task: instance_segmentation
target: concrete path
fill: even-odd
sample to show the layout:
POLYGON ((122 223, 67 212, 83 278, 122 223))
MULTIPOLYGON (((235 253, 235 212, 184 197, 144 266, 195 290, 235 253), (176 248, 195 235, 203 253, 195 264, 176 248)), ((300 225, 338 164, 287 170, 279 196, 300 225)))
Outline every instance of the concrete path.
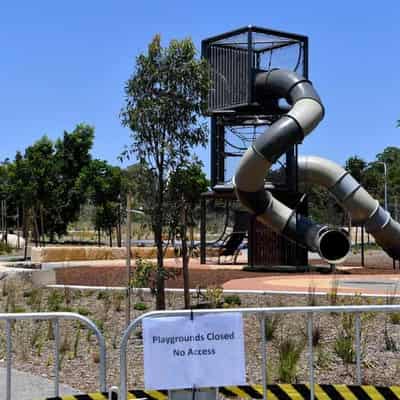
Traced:
MULTIPOLYGON (((12 374, 11 393, 11 400, 40 400, 45 398, 54 396, 54 382, 44 378, 36 376, 23 372, 13 370, 12 374)), ((6 388, 6 368, 0 368, 0 398, 5 400, 6 388)), ((60 385, 60 395, 80 394, 79 392, 66 385, 60 385)))
POLYGON ((17 267, 11 267, 10 268, 9 263, 0 262, 0 281, 8 276, 12 276, 15 275, 19 273, 28 273, 32 272, 32 269, 23 268, 17 267))

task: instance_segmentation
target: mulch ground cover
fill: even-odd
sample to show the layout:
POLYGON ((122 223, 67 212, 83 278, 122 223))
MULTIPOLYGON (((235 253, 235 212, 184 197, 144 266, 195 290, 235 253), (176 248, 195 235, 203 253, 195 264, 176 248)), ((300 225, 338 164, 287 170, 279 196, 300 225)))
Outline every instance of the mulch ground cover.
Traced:
MULTIPOLYGON (((58 284, 101 286, 126 286, 126 267, 108 266, 105 262, 104 266, 88 267, 87 266, 56 269, 56 279, 58 284)), ((282 272, 257 271, 233 269, 224 269, 224 265, 219 269, 211 269, 207 266, 196 265, 190 269, 190 288, 200 287, 204 288, 210 286, 222 286, 225 282, 235 279, 281 275, 282 272)), ((360 253, 352 255, 348 258, 343 266, 347 267, 344 273, 357 274, 377 274, 390 273, 394 272, 393 267, 392 259, 382 251, 373 250, 365 253, 365 266, 361 268, 361 257, 360 253)), ((168 270, 173 273, 171 279, 167 279, 166 286, 170 288, 182 288, 183 284, 182 269, 177 267, 169 267, 168 270)), ((313 260, 311 264, 318 265, 324 265, 320 260, 313 260)), ((396 272, 400 271, 398 263, 396 263, 396 272)), ((289 271, 284 274, 290 274, 289 271)))
MULTIPOLYGON (((13 312, 56 310, 73 311, 86 315, 101 328, 106 339, 108 358, 108 385, 118 385, 119 357, 119 342, 125 327, 125 305, 122 292, 114 291, 37 288, 32 287, 28 277, 8 279, 0 284, 0 311, 13 312)), ((355 383, 354 347, 354 319, 345 317, 345 314, 314 315, 314 353, 315 381, 321 383, 355 383)), ((397 383, 400 370, 399 352, 400 348, 400 312, 391 316, 370 313, 362 316, 362 349, 363 383, 389 385, 397 383)), ((306 334, 306 317, 302 315, 284 315, 267 321, 268 333, 267 363, 268 382, 302 383, 308 381, 306 334), (298 349, 298 360, 288 369, 285 359, 289 340, 291 349, 298 349)), ((79 324, 68 320, 60 325, 61 381, 84 392, 96 390, 98 385, 99 354, 95 337, 79 324)), ((54 342, 47 322, 18 322, 13 325, 13 366, 17 369, 52 379, 54 359, 53 352, 54 342)), ((316 296, 311 291, 308 295, 296 296, 274 295, 239 295, 239 302, 242 307, 259 307, 340 304, 385 304, 386 299, 380 298, 369 299, 356 296, 337 297, 333 295, 316 296)), ((245 317, 245 335, 247 379, 249 383, 262 383, 259 320, 255 315, 245 317)), ((133 333, 129 342, 128 365, 129 388, 143 388, 143 343, 140 330, 133 333)), ((154 309, 155 299, 148 293, 132 296, 133 317, 154 309)), ((205 299, 193 297, 192 304, 204 302, 232 307, 234 303, 223 297, 222 293, 215 288, 211 288, 205 299)), ((166 296, 167 309, 183 309, 183 299, 181 294, 168 292, 166 296)), ((4 324, 0 330, 0 365, 4 367, 5 349, 4 324)), ((288 357, 292 360, 297 357, 288 357)))
MULTIPOLYGON (((28 276, 21 278, 9 278, 0 283, 0 311, 5 312, 18 312, 55 310, 74 311, 88 316, 101 328, 106 339, 108 356, 108 385, 118 385, 119 359, 119 342, 125 327, 125 303, 121 292, 114 291, 33 288, 28 276)), ((342 314, 327 314, 314 316, 314 328, 315 342, 314 353, 315 381, 319 383, 355 383, 354 346, 354 319, 347 318, 342 314)), ((392 385, 397 383, 400 370, 400 312, 390 316, 381 314, 366 314, 362 316, 362 350, 363 382, 370 384, 392 385)), ((60 352, 62 356, 60 375, 61 381, 84 392, 98 390, 98 369, 99 355, 95 337, 77 322, 61 322, 60 352)), ((281 381, 284 367, 284 350, 288 340, 300 351, 298 359, 284 383, 302 383, 308 381, 306 334, 306 317, 302 315, 292 316, 285 315, 268 321, 268 331, 267 366, 269 383, 281 381)), ((47 322, 18 322, 13 325, 13 366, 17 369, 52 379, 54 359, 53 352, 54 342, 47 322)), ((368 299, 355 296, 337 297, 330 295, 317 297, 311 293, 302 296, 268 295, 239 295, 241 307, 255 307, 342 304, 384 304, 388 300, 381 298, 368 299)), ((126 281, 126 270, 122 267, 77 267, 57 270, 57 282, 72 284, 122 286, 126 281)), ((278 273, 234 270, 196 269, 191 269, 191 287, 211 287, 206 302, 221 302, 221 293, 214 289, 228 280, 249 277, 274 275, 278 273)), ((259 323, 257 316, 246 316, 245 321, 245 335, 247 379, 249 383, 262 383, 259 323)), ((128 365, 129 388, 143 388, 143 344, 140 331, 133 334, 129 342, 128 365)), ((392 261, 382 253, 371 252, 366 258, 367 267, 363 269, 355 268, 349 272, 355 274, 392 272, 392 261)), ((133 317, 154 309, 155 300, 148 292, 132 297, 133 317)), ((180 293, 166 293, 167 309, 183 309, 183 299, 180 293)), ((0 329, 0 365, 4 367, 5 351, 4 323, 0 329)), ((181 271, 176 267, 175 277, 167 281, 167 287, 182 287, 181 271)), ((357 253, 348 265, 357 265, 357 253)), ((205 299, 192 298, 194 304, 205 299)))

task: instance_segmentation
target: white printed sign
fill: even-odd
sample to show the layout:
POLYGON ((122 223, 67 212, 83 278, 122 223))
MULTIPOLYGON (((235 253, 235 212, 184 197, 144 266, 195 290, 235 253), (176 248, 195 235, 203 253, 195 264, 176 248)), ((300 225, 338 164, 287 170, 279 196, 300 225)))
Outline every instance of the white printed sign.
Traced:
POLYGON ((188 317, 148 318, 143 320, 144 360, 144 376, 146 389, 179 389, 195 387, 212 387, 232 385, 242 385, 246 384, 243 327, 242 315, 238 313, 223 313, 210 315, 194 316, 193 321, 188 317))

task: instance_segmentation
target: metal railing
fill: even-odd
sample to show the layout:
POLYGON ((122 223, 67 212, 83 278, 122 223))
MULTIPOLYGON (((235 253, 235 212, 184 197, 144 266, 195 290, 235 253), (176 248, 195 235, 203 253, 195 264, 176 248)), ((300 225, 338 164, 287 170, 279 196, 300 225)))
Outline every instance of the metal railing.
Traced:
POLYGON ((262 376, 263 396, 264 400, 267 400, 267 372, 266 368, 267 360, 267 342, 265 334, 266 324, 266 317, 273 314, 290 314, 288 313, 305 314, 307 317, 307 333, 308 363, 310 394, 310 399, 314 400, 315 396, 314 379, 314 364, 313 360, 314 356, 313 341, 313 318, 314 314, 332 313, 351 313, 355 314, 355 336, 356 366, 356 384, 361 385, 362 381, 361 358, 361 314, 368 312, 380 312, 387 313, 400 311, 400 305, 359 305, 355 306, 320 306, 255 308, 214 309, 204 310, 155 311, 144 314, 133 320, 123 334, 120 345, 120 400, 127 400, 127 347, 129 338, 133 330, 137 328, 145 318, 173 317, 182 316, 200 315, 226 313, 237 313, 255 315, 259 317, 261 338, 260 345, 260 350, 262 357, 262 376))
POLYGON ((12 351, 12 323, 16 321, 27 320, 31 320, 35 321, 42 320, 52 320, 54 336, 54 396, 59 397, 59 382, 60 344, 60 320, 76 320, 82 323, 88 328, 92 330, 96 336, 98 341, 100 361, 99 366, 99 385, 102 392, 106 392, 106 349, 104 337, 96 325, 89 319, 76 313, 60 312, 44 312, 40 313, 0 313, 0 321, 6 321, 6 396, 6 400, 11 400, 11 391, 12 351))

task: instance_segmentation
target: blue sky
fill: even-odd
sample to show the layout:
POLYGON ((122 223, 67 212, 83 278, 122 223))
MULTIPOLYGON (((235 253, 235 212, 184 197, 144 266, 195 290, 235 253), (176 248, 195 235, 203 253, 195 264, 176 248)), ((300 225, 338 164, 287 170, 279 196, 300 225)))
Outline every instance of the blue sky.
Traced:
MULTIPOLYGON (((172 38, 192 37, 199 50, 202 38, 250 24, 308 35, 310 39, 310 77, 321 96, 326 108, 326 116, 319 128, 308 137, 300 148, 301 154, 316 154, 342 163, 350 156, 356 154, 370 160, 386 146, 400 146, 400 129, 396 129, 396 120, 400 118, 400 53, 399 49, 400 29, 400 4, 399 0, 374 2, 370 1, 251 1, 160 1, 118 0, 20 1, 3 1, 0 7, 0 130, 1 134, 0 159, 13 158, 17 150, 22 150, 44 134, 54 138, 59 137, 64 129, 71 130, 77 123, 85 122, 96 126, 96 138, 92 155, 118 165, 117 157, 129 140, 129 131, 120 126, 118 115, 123 103, 123 85, 133 71, 135 56, 144 51, 154 34, 161 33, 165 44, 172 38)), ((199 152, 208 172, 209 149, 199 152)))

